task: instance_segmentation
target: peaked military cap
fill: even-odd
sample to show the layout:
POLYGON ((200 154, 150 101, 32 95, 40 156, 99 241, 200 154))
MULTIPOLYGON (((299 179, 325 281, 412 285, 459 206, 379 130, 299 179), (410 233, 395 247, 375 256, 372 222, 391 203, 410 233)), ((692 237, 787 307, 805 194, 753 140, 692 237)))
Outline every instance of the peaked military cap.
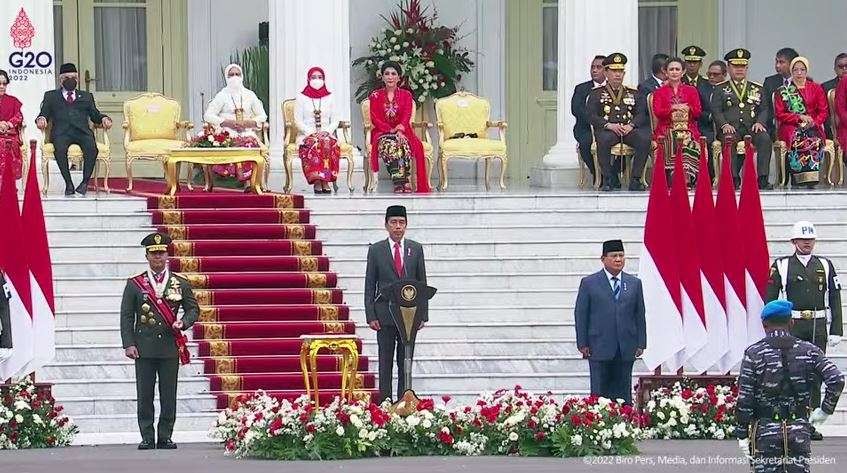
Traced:
POLYGON ((683 60, 690 62, 701 62, 706 55, 707 54, 705 50, 698 46, 693 45, 687 47, 683 49, 683 60))
POLYGON ((627 58, 624 54, 616 52, 609 55, 603 60, 603 66, 608 69, 617 70, 624 70, 627 62, 627 58))
POLYGON ((727 53, 724 57, 724 60, 730 64, 735 65, 748 65, 751 57, 751 54, 749 50, 742 48, 736 48, 727 53))
POLYGON ((141 241, 141 245, 149 252, 162 251, 167 251, 168 247, 172 240, 169 235, 157 232, 148 235, 141 241))

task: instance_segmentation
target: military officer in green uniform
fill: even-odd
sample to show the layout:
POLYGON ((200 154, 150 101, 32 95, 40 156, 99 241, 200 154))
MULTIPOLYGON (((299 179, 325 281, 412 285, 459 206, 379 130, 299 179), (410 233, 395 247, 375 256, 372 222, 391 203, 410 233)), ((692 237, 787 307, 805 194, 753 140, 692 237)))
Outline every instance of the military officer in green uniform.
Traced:
POLYGON ((688 85, 695 87, 698 91, 702 108, 701 114, 698 120, 698 127, 701 135, 705 137, 708 145, 706 148, 709 155, 709 167, 710 177, 714 178, 716 169, 714 165, 714 158, 712 154, 712 149, 710 145, 715 139, 715 132, 711 114, 711 97, 714 87, 707 79, 700 74, 704 57, 708 54, 700 46, 693 45, 687 47, 682 50, 682 58, 685 62, 685 72, 682 78, 682 82, 688 85))
MULTIPOLYGON (((767 131, 769 117, 768 104, 770 99, 766 96, 762 84, 747 80, 748 67, 751 55, 747 49, 737 48, 726 54, 725 59, 729 65, 730 79, 715 86, 711 98, 711 111, 718 137, 725 146, 728 142, 734 144, 750 135, 757 154, 758 189, 767 190, 774 188, 768 181, 769 169, 773 143, 767 131)), ((740 171, 742 162, 732 148, 731 153, 733 162, 732 173, 736 189, 740 184, 740 171)))
POLYGON ((177 447, 171 438, 176 415, 176 396, 179 364, 189 363, 185 335, 181 332, 191 327, 198 317, 199 308, 188 280, 169 271, 167 250, 171 239, 167 234, 153 233, 143 239, 141 245, 145 248, 149 269, 127 281, 121 304, 121 337, 126 356, 135 362, 137 396, 137 416, 142 439, 137 449, 173 449, 177 447), (159 381, 160 413, 157 438, 154 428, 154 388, 158 376, 159 381), (183 311, 181 318, 176 317, 180 307, 183 311))
MULTIPOLYGON (((816 239, 816 229, 812 223, 805 221, 799 221, 792 228, 791 241, 796 250, 794 255, 776 259, 771 268, 766 297, 766 301, 781 299, 793 302, 792 318, 795 320, 790 333, 800 339, 814 344, 825 353, 827 346, 835 347, 840 343, 843 332, 841 298, 840 293, 841 285, 833 265, 829 259, 812 254, 816 239)), ((820 379, 813 383, 811 398, 811 408, 820 407, 820 379)), ((823 437, 819 432, 813 431, 812 438, 818 440, 823 437)))
POLYGON ((618 175, 620 171, 620 162, 612 163, 611 148, 617 144, 625 144, 632 147, 635 153, 632 162, 631 179, 628 189, 632 191, 643 191, 645 188, 641 181, 651 143, 649 119, 647 115, 646 98, 635 89, 623 85, 627 57, 621 53, 612 53, 603 62, 606 78, 606 85, 592 90, 587 101, 588 120, 593 125, 597 155, 603 178, 602 190, 607 192, 621 187, 618 175))

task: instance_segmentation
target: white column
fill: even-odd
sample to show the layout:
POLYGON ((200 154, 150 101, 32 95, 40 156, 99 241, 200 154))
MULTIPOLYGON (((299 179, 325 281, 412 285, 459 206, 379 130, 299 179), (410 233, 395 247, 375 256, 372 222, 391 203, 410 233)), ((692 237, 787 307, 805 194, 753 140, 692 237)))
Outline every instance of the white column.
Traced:
MULTIPOLYGON (((282 140, 284 133, 281 105, 284 100, 295 97, 303 88, 307 81, 306 75, 310 67, 318 66, 324 69, 326 76, 326 85, 334 97, 335 110, 342 120, 350 120, 350 51, 349 12, 350 0, 318 0, 281 2, 276 0, 268 0, 269 12, 270 86, 270 110, 272 139, 271 156, 274 171, 281 170, 282 154, 282 140)), ((280 179, 275 172, 270 184, 273 189, 281 188, 280 179)), ((295 190, 298 184, 305 185, 305 181, 295 168, 295 190)), ((346 177, 339 177, 343 182, 338 185, 346 184, 346 177)), ((361 170, 361 162, 357 162, 357 168, 361 170)))
POLYGON ((541 167, 537 169, 535 183, 546 187, 575 186, 578 164, 577 143, 573 135, 574 118, 570 111, 571 98, 576 85, 589 79, 590 63, 595 55, 621 52, 629 58, 625 83, 635 86, 638 82, 638 0, 559 0, 558 11, 557 138, 557 142, 543 158, 541 167))

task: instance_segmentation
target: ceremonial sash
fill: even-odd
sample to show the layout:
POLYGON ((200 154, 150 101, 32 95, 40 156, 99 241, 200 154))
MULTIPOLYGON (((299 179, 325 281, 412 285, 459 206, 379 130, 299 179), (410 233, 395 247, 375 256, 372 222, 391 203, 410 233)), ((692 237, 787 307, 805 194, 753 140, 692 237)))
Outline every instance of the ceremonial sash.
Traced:
POLYGON ((143 273, 130 279, 138 288, 142 293, 148 296, 149 303, 153 304, 157 311, 162 317, 172 332, 178 352, 180 363, 184 365, 189 363, 190 359, 190 355, 187 346, 187 338, 181 330, 173 328, 173 325, 176 320, 176 315, 172 309, 163 298, 157 297, 154 290, 145 273, 143 273))

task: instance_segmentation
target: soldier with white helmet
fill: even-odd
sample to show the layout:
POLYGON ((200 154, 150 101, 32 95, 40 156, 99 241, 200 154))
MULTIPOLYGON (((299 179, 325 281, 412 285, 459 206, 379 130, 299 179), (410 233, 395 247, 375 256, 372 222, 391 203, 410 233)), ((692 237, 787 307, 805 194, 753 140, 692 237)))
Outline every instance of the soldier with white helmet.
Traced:
MULTIPOLYGON (((821 256, 813 255, 817 234, 815 227, 810 221, 799 221, 793 226, 790 240, 796 249, 794 255, 778 258, 771 267, 766 297, 766 302, 778 299, 787 300, 793 303, 792 317, 794 321, 791 333, 798 338, 813 343, 825 352, 827 345, 834 347, 840 343, 843 332, 841 298, 840 294, 841 284, 831 261, 821 256)), ((820 406, 820 380, 816 380, 812 394, 811 407, 816 408, 820 406)), ((819 432, 813 431, 811 439, 816 440, 823 438, 819 432)))

